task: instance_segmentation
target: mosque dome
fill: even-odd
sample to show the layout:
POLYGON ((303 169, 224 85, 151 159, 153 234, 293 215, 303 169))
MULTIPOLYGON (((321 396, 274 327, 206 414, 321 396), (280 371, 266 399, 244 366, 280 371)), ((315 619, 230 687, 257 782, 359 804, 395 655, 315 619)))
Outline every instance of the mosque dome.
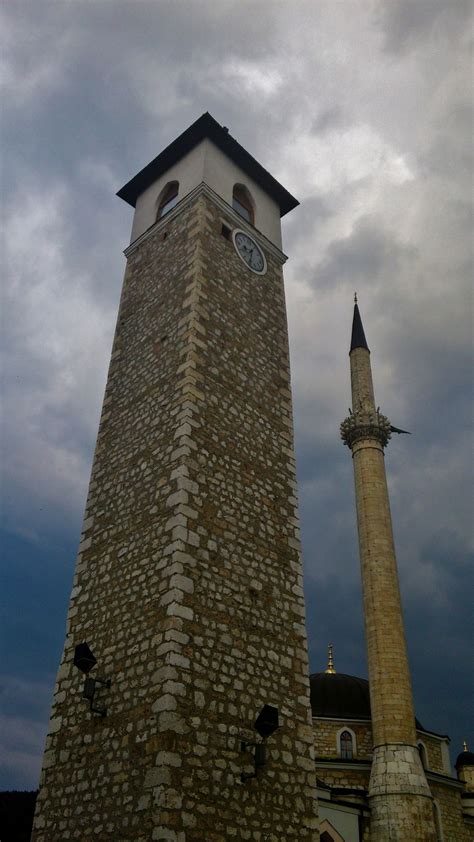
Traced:
POLYGON ((462 767, 467 766, 474 766, 474 752, 468 751, 466 747, 458 756, 455 763, 455 767, 457 770, 462 767))
POLYGON ((340 673, 333 673, 321 672, 310 675, 310 693, 312 713, 314 717, 327 717, 369 720, 371 716, 368 680, 340 673))
MULTIPOLYGON (((310 696, 312 713, 313 717, 324 717, 340 719, 371 720, 371 714, 369 684, 367 679, 340 673, 327 671, 311 674, 310 679, 310 696)), ((416 718, 416 726, 418 730, 425 730, 416 718)), ((472 754, 468 753, 470 757, 474 758, 472 754)))

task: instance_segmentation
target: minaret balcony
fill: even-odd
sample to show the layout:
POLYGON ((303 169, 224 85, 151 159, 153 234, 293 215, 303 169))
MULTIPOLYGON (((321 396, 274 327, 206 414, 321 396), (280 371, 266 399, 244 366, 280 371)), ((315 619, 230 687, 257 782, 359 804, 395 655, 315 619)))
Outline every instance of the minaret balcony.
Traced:
POLYGON ((385 448, 391 436, 391 424, 388 418, 378 410, 370 410, 360 409, 355 412, 349 410, 350 414, 340 425, 340 432, 343 443, 351 449, 356 442, 367 439, 376 439, 385 448))

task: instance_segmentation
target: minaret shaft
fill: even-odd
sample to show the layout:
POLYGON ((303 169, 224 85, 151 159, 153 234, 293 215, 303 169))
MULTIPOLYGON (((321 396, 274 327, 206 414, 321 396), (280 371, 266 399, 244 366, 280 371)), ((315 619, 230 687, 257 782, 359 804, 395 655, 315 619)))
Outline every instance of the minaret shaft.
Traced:
MULTIPOLYGON (((372 724, 374 745, 399 742, 415 744, 416 738, 412 693, 405 638, 388 493, 382 443, 374 437, 368 436, 355 442, 352 449, 353 457, 365 622, 371 696, 372 724), (392 678, 388 683, 387 674, 392 678)), ((350 355, 353 408, 375 416, 375 407, 369 351, 358 347, 350 355)))
POLYGON ((384 458, 379 442, 356 443, 353 453, 365 620, 371 694, 372 722, 374 745, 389 742, 405 742, 414 743, 416 739, 412 693, 408 664, 393 540, 388 496, 384 468, 384 458), (391 682, 387 683, 387 674, 391 675, 391 682))
POLYGON ((351 387, 353 411, 355 411, 360 408, 366 411, 375 411, 375 401, 373 385, 370 362, 370 352, 364 348, 356 348, 351 352, 350 357, 351 387))
POLYGON ((342 441, 350 447, 353 458, 363 597, 368 660, 374 751, 369 786, 371 842, 406 842, 409 838, 420 842, 433 842, 437 839, 432 810, 432 799, 416 744, 416 727, 401 604, 383 450, 390 437, 390 421, 376 409, 369 353, 357 305, 355 307, 350 355, 352 402, 352 410, 341 426, 342 441))

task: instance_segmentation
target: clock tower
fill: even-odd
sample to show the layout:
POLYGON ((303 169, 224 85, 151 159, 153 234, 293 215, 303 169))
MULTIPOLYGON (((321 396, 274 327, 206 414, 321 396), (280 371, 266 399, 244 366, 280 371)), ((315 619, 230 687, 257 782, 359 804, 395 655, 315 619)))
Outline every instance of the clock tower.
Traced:
POLYGON ((68 616, 65 646, 54 695, 33 835, 35 842, 74 840, 220 842, 230 839, 286 842, 318 839, 304 604, 298 524, 287 333, 280 220, 298 202, 206 112, 117 193, 135 209, 125 275, 68 616))

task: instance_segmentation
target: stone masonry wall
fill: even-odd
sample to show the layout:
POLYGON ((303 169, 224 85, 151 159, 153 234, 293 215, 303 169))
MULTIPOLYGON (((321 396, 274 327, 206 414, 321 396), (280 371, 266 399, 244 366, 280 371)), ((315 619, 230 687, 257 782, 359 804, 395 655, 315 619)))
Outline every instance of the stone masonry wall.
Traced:
POLYGON ((33 837, 38 842, 73 840, 220 842, 227 840, 314 840, 318 838, 302 579, 299 544, 285 309, 281 267, 268 251, 269 272, 261 277, 249 272, 222 233, 221 210, 204 193, 153 228, 129 255, 70 606, 66 642, 55 691, 33 837), (281 727, 268 742, 268 762, 257 778, 241 785, 240 772, 252 770, 251 756, 240 752, 240 737, 255 738, 253 722, 265 702, 279 707, 281 727), (100 690, 100 703, 108 707, 105 719, 91 713, 81 696, 82 676, 72 667, 73 647, 86 639, 99 661, 91 675, 110 677, 113 686, 100 690))
MULTIPOLYGON (((318 761, 324 757, 333 759, 337 758, 336 745, 336 734, 346 724, 355 732, 357 741, 357 760, 372 760, 372 739, 370 722, 347 721, 347 723, 342 720, 335 721, 322 718, 313 718, 315 741, 316 771, 317 777, 329 786, 351 789, 359 788, 367 791, 369 783, 370 767, 364 770, 348 762, 342 767, 343 761, 336 767, 326 766, 318 761)), ((428 772, 430 790, 439 810, 444 842, 467 842, 471 837, 468 826, 464 822, 459 788, 454 787, 450 784, 431 779, 428 772)), ((424 742, 428 755, 428 769, 439 774, 446 775, 440 745, 440 740, 424 732, 418 732, 418 738, 424 742)), ((366 828, 364 840, 370 840, 370 828, 366 828)))
POLYGON ((430 781, 430 787, 438 809, 440 819, 444 842, 472 842, 472 828, 469 828, 464 822, 462 814, 462 805, 459 790, 430 781))
POLYGON ((447 771, 445 768, 441 748, 441 744, 439 740, 424 733, 417 732, 417 742, 421 741, 424 745, 427 753, 427 769, 446 775, 447 771))
POLYGON ((340 730, 347 726, 353 731, 356 737, 356 751, 354 756, 359 759, 367 760, 371 760, 373 747, 371 724, 367 721, 354 721, 332 720, 321 718, 313 718, 315 756, 336 758, 338 756, 337 747, 337 735, 340 730))
MULTIPOLYGON (((333 720, 325 718, 313 718, 314 741, 315 757, 338 757, 337 748, 337 735, 343 728, 347 727, 356 735, 356 750, 355 757, 364 760, 372 760, 373 752, 373 742, 371 725, 370 721, 346 720, 333 720)), ((424 732, 417 731, 417 740, 424 743, 428 757, 428 769, 441 774, 446 774, 443 759, 440 740, 424 732)))
POLYGON ((466 786, 466 790, 473 792, 474 790, 474 767, 465 765, 467 766, 461 766, 459 772, 459 779, 464 782, 466 786))
POLYGON ((317 777, 329 786, 339 788, 358 789, 367 790, 369 783, 370 769, 351 767, 348 763, 345 768, 320 767, 317 763, 317 777))

